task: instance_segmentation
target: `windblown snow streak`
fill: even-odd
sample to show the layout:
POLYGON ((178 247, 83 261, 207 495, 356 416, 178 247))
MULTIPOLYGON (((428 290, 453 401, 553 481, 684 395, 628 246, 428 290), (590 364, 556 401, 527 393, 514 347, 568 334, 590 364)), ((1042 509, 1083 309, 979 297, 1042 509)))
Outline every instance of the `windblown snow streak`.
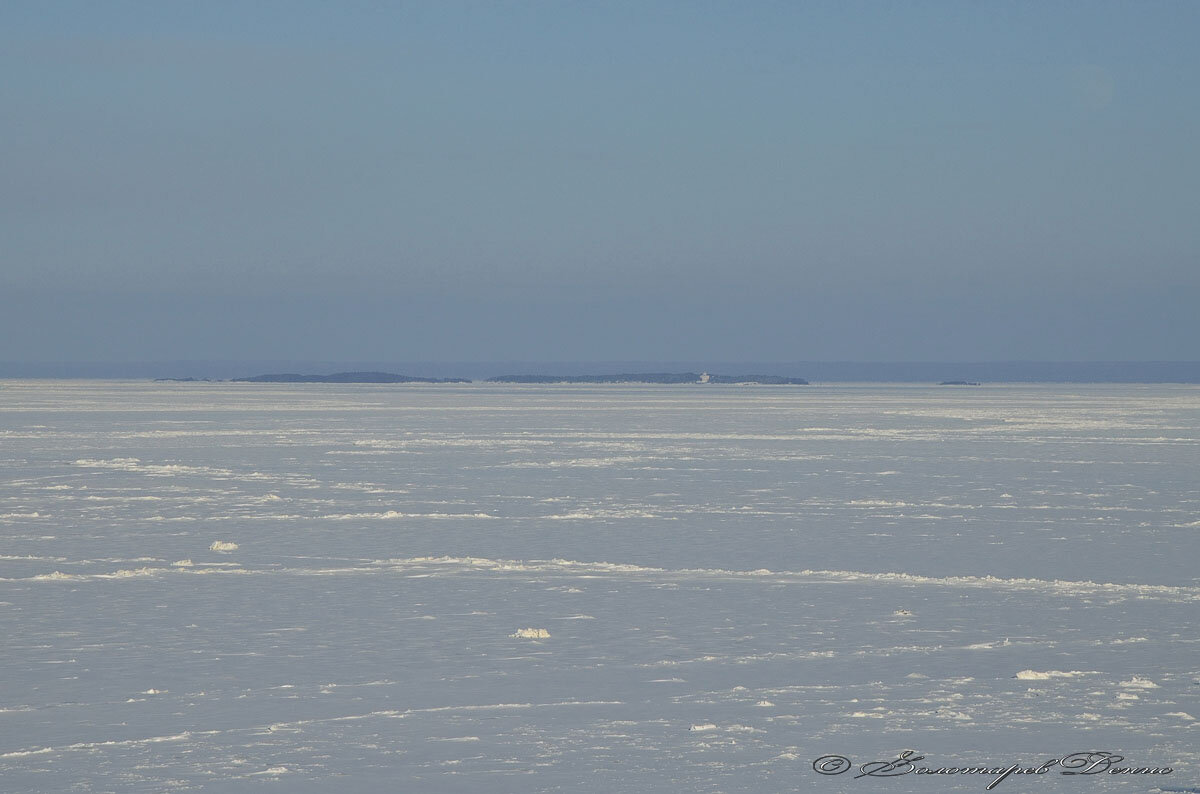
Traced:
MULTIPOLYGON (((889 387, 728 388, 463 385, 424 389, 370 386, 273 386, 269 390, 176 384, 8 382, 0 392, 0 623, 5 633, 0 722, 0 789, 25 792, 229 790, 248 785, 282 790, 557 791, 840 791, 871 787, 816 775, 810 762, 831 752, 868 762, 914 747, 940 765, 1027 763, 1089 749, 1118 750, 1135 764, 1175 767, 1167 780, 1123 782, 1134 790, 1185 790, 1198 782, 1200 539, 1200 390, 1189 386, 889 387)), ((979 779, 883 780, 889 792, 982 791, 979 779)), ((1077 791, 1070 778, 1039 777, 1038 789, 1077 791)))

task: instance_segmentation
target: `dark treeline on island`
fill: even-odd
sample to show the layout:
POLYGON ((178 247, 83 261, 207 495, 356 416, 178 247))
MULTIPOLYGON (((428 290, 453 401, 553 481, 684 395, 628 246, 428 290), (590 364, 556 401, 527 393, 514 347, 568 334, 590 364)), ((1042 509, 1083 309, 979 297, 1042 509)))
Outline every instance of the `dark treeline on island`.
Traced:
POLYGON ((505 375, 487 378, 487 382, 499 383, 542 384, 560 383, 571 384, 683 384, 700 383, 733 384, 794 385, 808 385, 808 381, 799 378, 770 375, 742 375, 734 376, 703 373, 683 372, 685 373, 630 373, 610 375, 505 375))
MULTIPOLYGON (((692 384, 708 383, 719 384, 809 385, 805 379, 772 375, 744 375, 735 376, 685 372, 681 373, 633 373, 609 375, 505 375, 488 378, 486 382, 522 384, 552 384, 556 383, 579 384, 692 384)), ((233 378, 231 382, 255 383, 471 383, 471 379, 450 377, 440 378, 408 376, 383 372, 344 372, 328 375, 321 375, 286 373, 258 375, 249 377, 233 378)))
POLYGON ((263 383, 336 383, 340 384, 363 383, 469 383, 471 379, 461 378, 435 378, 411 376, 380 372, 343 372, 327 375, 297 374, 292 373, 259 375, 232 379, 233 382, 263 383))

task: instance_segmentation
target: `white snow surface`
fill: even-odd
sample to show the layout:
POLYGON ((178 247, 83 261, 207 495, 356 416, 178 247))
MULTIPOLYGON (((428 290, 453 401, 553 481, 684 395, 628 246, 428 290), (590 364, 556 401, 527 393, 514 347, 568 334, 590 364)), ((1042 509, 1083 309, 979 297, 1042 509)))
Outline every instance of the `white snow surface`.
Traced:
POLYGON ((805 387, 280 385, 6 381, 0 391, 0 630, 0 792, 330 791, 575 792, 984 791, 990 776, 912 775, 876 780, 816 773, 815 759, 841 754, 857 765, 914 750, 928 767, 1033 766, 1085 750, 1119 752, 1127 766, 1173 767, 1170 776, 1009 777, 995 791, 1200 791, 1200 507, 1200 389, 1193 386, 985 386, 964 390, 912 385, 838 385, 805 387))

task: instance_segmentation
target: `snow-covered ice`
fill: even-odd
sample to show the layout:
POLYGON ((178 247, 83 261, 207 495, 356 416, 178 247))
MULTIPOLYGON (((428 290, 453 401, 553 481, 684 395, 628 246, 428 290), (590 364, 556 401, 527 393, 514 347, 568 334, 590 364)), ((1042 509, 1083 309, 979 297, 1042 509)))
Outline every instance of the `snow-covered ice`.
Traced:
POLYGON ((1116 751, 1132 766, 1172 766, 1171 776, 1009 777, 997 791, 1188 791, 1200 786, 1200 454, 1200 390, 1193 386, 985 386, 963 391, 913 385, 780 387, 266 385, 8 381, 0 392, 0 629, 0 791, 543 791, 984 791, 977 775, 870 779, 816 773, 816 759, 888 760, 911 748, 933 767, 1033 765, 1081 751, 1116 751))

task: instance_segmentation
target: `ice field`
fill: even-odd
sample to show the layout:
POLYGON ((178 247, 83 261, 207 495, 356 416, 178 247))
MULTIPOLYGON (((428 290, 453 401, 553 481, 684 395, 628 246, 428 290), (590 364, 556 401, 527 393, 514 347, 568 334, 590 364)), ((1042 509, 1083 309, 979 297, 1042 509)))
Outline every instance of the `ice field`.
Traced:
POLYGON ((859 765, 914 750, 928 768, 1035 766, 1083 751, 1123 755, 1119 767, 1172 768, 1171 774, 1011 775, 995 791, 1200 791, 1200 387, 1111 385, 942 387, 909 385, 743 386, 276 385, 3 380, 0 392, 0 787, 4 792, 477 792, 981 792, 995 777, 979 773, 855 778, 859 765), (819 775, 813 761, 833 754, 851 760, 848 773, 819 775))

